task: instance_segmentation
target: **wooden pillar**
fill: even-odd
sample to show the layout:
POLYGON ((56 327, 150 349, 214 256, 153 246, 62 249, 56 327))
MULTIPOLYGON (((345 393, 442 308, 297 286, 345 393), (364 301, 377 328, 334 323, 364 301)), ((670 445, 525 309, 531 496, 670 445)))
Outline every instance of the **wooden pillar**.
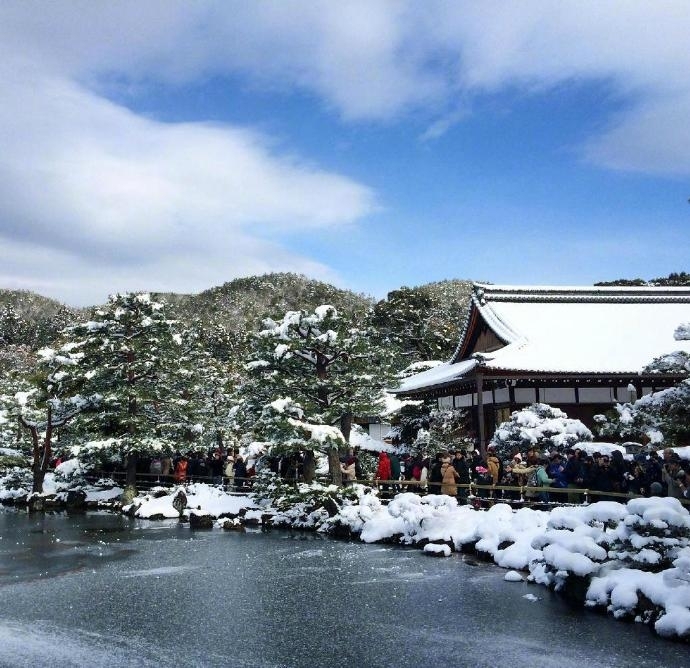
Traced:
POLYGON ((480 446, 480 451, 482 458, 486 458, 486 435, 485 420, 483 400, 483 375, 477 372, 476 377, 477 401, 478 419, 480 446))

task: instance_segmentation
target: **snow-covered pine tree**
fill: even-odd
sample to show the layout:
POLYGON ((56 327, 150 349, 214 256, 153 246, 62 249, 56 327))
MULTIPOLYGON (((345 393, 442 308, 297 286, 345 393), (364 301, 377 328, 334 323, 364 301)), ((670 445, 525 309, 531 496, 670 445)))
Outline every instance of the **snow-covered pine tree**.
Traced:
POLYGON ((690 322, 686 322, 680 324, 676 329, 674 333, 674 340, 690 340, 690 322))
POLYGON ((337 449, 345 444, 345 440, 339 428, 332 426, 315 424, 304 421, 304 412, 301 407, 289 398, 282 398, 274 401, 264 407, 259 418, 254 426, 254 432, 258 440, 270 444, 270 454, 275 455, 297 454, 307 451, 320 451, 327 452, 331 448, 337 449))
POLYGON ((109 439, 126 460, 128 495, 135 489, 137 461, 140 455, 151 455, 155 453, 169 453, 183 441, 191 441, 200 430, 196 425, 193 374, 189 367, 190 356, 184 336, 176 331, 175 322, 165 318, 163 303, 153 301, 148 293, 125 293, 111 296, 105 306, 96 311, 94 320, 70 328, 71 335, 80 341, 80 348, 84 354, 82 365, 84 378, 93 392, 97 392, 103 397, 100 408, 83 421, 83 428, 94 439, 109 439))
POLYGON ((39 361, 39 373, 34 377, 32 390, 26 391, 15 392, 19 423, 29 433, 31 440, 33 481, 32 492, 41 493, 46 472, 52 458, 54 440, 58 431, 86 411, 94 409, 100 401, 100 397, 96 395, 85 396, 80 393, 81 379, 79 367, 83 354, 79 346, 72 343, 66 343, 57 349, 47 348, 38 351, 39 361))
POLYGON ((201 438, 205 448, 226 449, 232 422, 230 412, 234 402, 234 393, 239 381, 239 375, 234 368, 237 364, 215 356, 206 346, 208 341, 203 325, 199 320, 195 320, 181 335, 181 351, 178 378, 180 382, 179 394, 190 402, 188 416, 193 417, 203 427, 201 438))
POLYGON ((453 451, 459 448, 465 450, 474 448, 474 439, 470 436, 471 426, 471 420, 469 412, 465 409, 440 409, 436 408, 430 412, 429 443, 427 453, 432 456, 441 451, 453 451))
POLYGON ((456 345, 461 321, 469 303, 470 283, 465 281, 444 281, 414 288, 404 287, 389 293, 386 299, 377 303, 371 312, 371 322, 383 342, 394 347, 398 352, 399 361, 398 370, 408 364, 411 360, 445 360, 450 357, 456 345))
POLYGON ((595 416, 599 435, 634 441, 650 442, 657 445, 663 444, 669 446, 686 444, 690 438, 690 379, 686 379, 676 386, 664 389, 642 397, 632 403, 617 404, 613 413, 595 416))
MULTIPOLYGON (((687 443, 690 436, 690 379, 685 379, 675 386, 638 398, 635 402, 616 405, 615 410, 603 415, 594 416, 600 436, 622 438, 626 440, 645 441, 657 444, 678 445, 687 443)), ((643 369, 648 373, 670 373, 686 375, 690 372, 690 355, 684 351, 678 351, 656 358, 643 369)), ((674 333, 674 339, 679 341, 690 340, 690 322, 679 324, 674 333)))
POLYGON ((0 447, 9 448, 20 448, 23 432, 19 421, 20 412, 16 394, 31 392, 34 388, 30 381, 33 376, 40 376, 36 367, 37 361, 35 355, 28 346, 7 345, 0 347, 0 447))
POLYGON ((25 324, 19 316, 13 304, 8 302, 0 307, 0 345, 6 345, 28 343, 32 342, 27 341, 28 333, 25 324))
MULTIPOLYGON (((281 320, 268 319, 264 321, 264 329, 254 338, 254 348, 246 367, 250 377, 241 390, 244 414, 249 417, 249 423, 258 418, 266 405, 280 398, 289 397, 303 409, 305 424, 339 426, 345 441, 349 439, 352 416, 377 414, 381 407, 382 391, 389 382, 387 374, 387 352, 372 344, 373 338, 371 329, 355 327, 353 323, 339 317, 335 307, 322 304, 312 314, 305 311, 288 311, 281 320)), ((328 446, 329 470, 334 482, 341 483, 341 475, 338 448, 332 443, 328 446)), ((314 473, 313 450, 305 450, 305 479, 312 480, 314 473)))

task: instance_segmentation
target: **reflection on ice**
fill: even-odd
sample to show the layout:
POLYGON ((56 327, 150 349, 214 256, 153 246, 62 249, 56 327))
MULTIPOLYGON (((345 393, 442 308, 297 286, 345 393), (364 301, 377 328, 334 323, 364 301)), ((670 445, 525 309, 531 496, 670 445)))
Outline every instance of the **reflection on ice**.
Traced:
POLYGON ((199 566, 191 565, 185 566, 171 566, 129 571, 120 575, 120 577, 128 578, 154 576, 159 577, 163 575, 174 575, 187 572, 199 568, 199 566))

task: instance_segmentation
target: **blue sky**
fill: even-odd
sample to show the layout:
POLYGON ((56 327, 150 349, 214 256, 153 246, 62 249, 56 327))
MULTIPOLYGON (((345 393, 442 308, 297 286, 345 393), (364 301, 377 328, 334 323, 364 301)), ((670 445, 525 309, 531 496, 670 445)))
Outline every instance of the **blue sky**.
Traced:
POLYGON ((39 3, 9 1, 0 7, 0 287, 30 289, 75 305, 102 302, 111 291, 148 289, 197 292, 240 276, 275 271, 295 271, 378 297, 397 287, 456 277, 521 284, 584 284, 620 277, 653 277, 688 269, 689 243, 690 103, 690 7, 685 3, 626 3, 624 9, 594 2, 528 2, 512 5, 495 2, 203 2, 39 3))

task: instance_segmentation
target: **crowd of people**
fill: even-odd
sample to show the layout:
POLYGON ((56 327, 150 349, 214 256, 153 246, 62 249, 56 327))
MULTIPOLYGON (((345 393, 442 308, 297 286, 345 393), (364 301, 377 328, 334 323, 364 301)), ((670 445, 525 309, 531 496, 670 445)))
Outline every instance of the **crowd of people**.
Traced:
POLYGON ((504 498, 520 498, 523 493, 537 500, 579 503, 586 499, 592 501, 608 498, 615 499, 617 494, 651 496, 669 496, 681 499, 690 499, 690 462, 685 462, 685 469, 679 455, 671 449, 640 454, 627 459, 620 450, 613 450, 611 454, 596 452, 590 454, 578 448, 547 454, 531 449, 524 453, 515 452, 510 458, 501 460, 494 447, 489 446, 485 458, 476 450, 470 454, 460 448, 453 453, 440 452, 434 458, 408 455, 399 460, 397 456, 384 452, 380 452, 376 476, 384 495, 404 487, 409 491, 456 496, 461 502, 466 500, 470 483, 485 487, 512 487, 517 489, 500 490, 504 498))
MULTIPOLYGON (((208 451, 202 450, 194 450, 183 453, 179 451, 170 456, 166 455, 158 457, 138 457, 136 469, 137 476, 141 481, 164 485, 198 482, 226 486, 229 490, 242 491, 249 489, 255 471, 239 453, 231 449, 213 449, 208 451)), ((91 475, 110 475, 116 477, 125 473, 125 460, 118 463, 114 461, 107 462, 91 475)), ((56 467, 70 457, 62 454, 53 459, 52 466, 56 467)))
MULTIPOLYGON (((501 459, 493 446, 489 446, 484 458, 477 449, 471 452, 458 448, 454 453, 440 452, 433 457, 380 451, 373 479, 383 497, 390 497, 401 491, 411 491, 421 494, 443 494, 454 496, 463 503, 467 500, 470 485, 495 497, 518 499, 524 496, 540 501, 577 503, 607 498, 616 499, 616 495, 669 496, 683 500, 690 499, 690 461, 684 461, 670 448, 638 454, 632 458, 615 449, 611 453, 589 452, 577 447, 547 454, 532 448, 523 453, 515 451, 509 458, 501 459), (499 487, 494 495, 492 487, 499 487)), ((199 450, 167 456, 139 459, 136 471, 158 484, 181 484, 189 482, 201 482, 224 486, 231 491, 247 491, 256 473, 254 460, 249 463, 235 450, 218 448, 207 451, 199 450)), ((279 457, 263 457, 263 464, 286 480, 302 480, 302 461, 299 455, 292 454, 279 457)), ((340 464, 344 485, 357 481, 366 482, 358 451, 350 448, 340 464)), ((62 460, 58 456, 53 463, 57 465, 62 460)))

